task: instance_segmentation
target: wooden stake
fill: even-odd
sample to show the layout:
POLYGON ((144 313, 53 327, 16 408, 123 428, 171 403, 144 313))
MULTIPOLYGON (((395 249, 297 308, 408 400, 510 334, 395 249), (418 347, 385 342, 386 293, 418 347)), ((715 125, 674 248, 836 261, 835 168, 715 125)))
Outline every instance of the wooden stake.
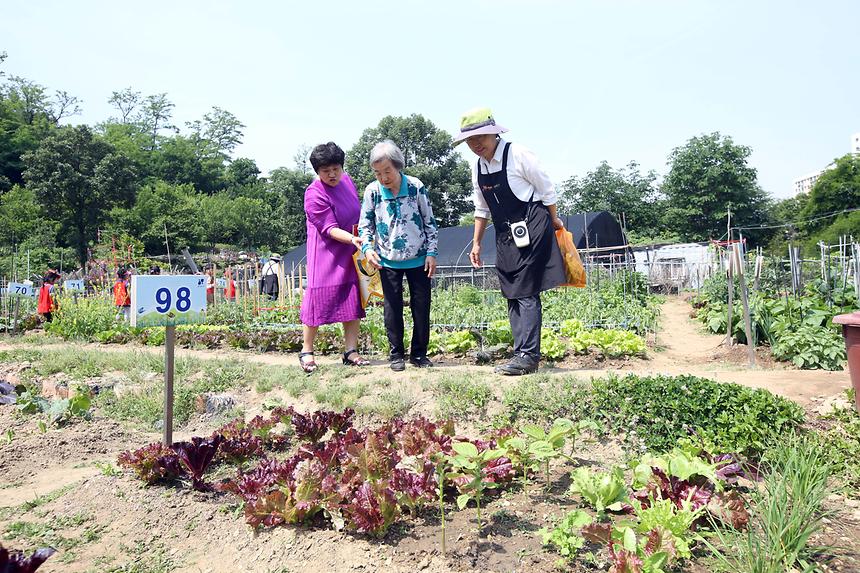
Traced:
POLYGON ((742 300, 744 317, 744 324, 750 367, 756 366, 755 353, 755 342, 752 336, 751 319, 748 301, 748 295, 744 276, 743 267, 740 263, 741 253, 740 245, 736 245, 734 249, 734 257, 738 263, 738 274, 740 286, 740 291, 742 300))
POLYGON ((726 345, 730 347, 733 345, 733 337, 732 335, 733 327, 733 269, 734 265, 731 250, 726 251, 728 265, 727 274, 727 290, 728 294, 727 315, 727 330, 726 345))
POLYGON ((165 326, 165 396, 164 409, 163 432, 163 442, 165 446, 169 447, 172 443, 173 404, 174 386, 174 360, 175 338, 175 326, 165 326))

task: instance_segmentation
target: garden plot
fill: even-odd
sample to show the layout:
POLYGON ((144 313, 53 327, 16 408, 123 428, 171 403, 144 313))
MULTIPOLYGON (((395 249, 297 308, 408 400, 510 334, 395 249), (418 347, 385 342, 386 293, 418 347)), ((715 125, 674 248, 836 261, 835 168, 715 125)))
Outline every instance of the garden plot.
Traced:
MULTIPOLYGON (((26 384, 40 383, 66 370, 67 385, 101 386, 90 407, 91 420, 72 416, 56 427, 45 414, 21 414, 4 405, 3 415, 15 428, 10 440, 2 440, 0 456, 13 479, 4 483, 3 545, 24 549, 51 544, 61 550, 40 571, 435 571, 584 571, 606 569, 623 549, 624 536, 644 540, 659 508, 676 525, 688 518, 681 507, 658 504, 631 510, 636 493, 656 486, 660 498, 672 498, 655 469, 678 472, 679 463, 652 456, 681 455, 701 473, 719 471, 718 451, 753 461, 774 456, 779 442, 805 427, 827 460, 837 460, 817 511, 834 511, 807 545, 798 546, 800 559, 819 559, 830 570, 851 570, 857 526, 856 489, 857 416, 843 412, 823 418, 765 392, 683 376, 602 377, 592 382, 555 367, 521 379, 496 377, 485 367, 450 365, 427 371, 411 369, 401 378, 382 367, 354 369, 328 363, 310 378, 284 356, 240 354, 219 361, 203 353, 187 352, 177 361, 177 441, 238 432, 234 418, 255 424, 282 415, 268 431, 284 435, 284 448, 261 444, 264 455, 285 465, 296 456, 332 449, 324 445, 344 431, 309 432, 313 415, 297 426, 292 417, 320 409, 337 413, 351 407, 358 411, 349 426, 360 436, 398 436, 392 417, 455 420, 453 433, 439 425, 431 434, 445 444, 446 474, 469 473, 451 443, 471 444, 494 457, 477 463, 502 467, 481 495, 481 527, 474 492, 454 475, 445 475, 444 497, 446 549, 442 554, 438 483, 432 470, 421 483, 425 464, 398 466, 407 457, 401 437, 392 437, 384 449, 397 459, 400 482, 411 483, 417 500, 411 503, 390 476, 353 474, 350 458, 362 459, 360 452, 345 450, 337 468, 321 476, 355 477, 335 501, 320 502, 312 515, 298 515, 275 491, 295 491, 298 476, 288 471, 260 490, 254 502, 220 485, 262 471, 259 452, 250 439, 250 455, 214 460, 200 477, 216 491, 195 492, 187 469, 145 487, 119 461, 119 455, 158 441, 160 356, 146 351, 106 352, 93 347, 70 350, 64 346, 33 349, 18 345, 2 354, 6 368, 26 384), (229 409, 206 413, 195 406, 196 396, 211 393, 233 395, 229 409), (357 492, 373 493, 367 508, 388 507, 381 519, 355 519, 357 492), (847 554, 829 558, 815 552, 814 545, 848 543, 847 554), (559 424, 565 444, 557 451, 543 432, 559 424), (622 542, 609 549, 603 541, 607 524, 614 524, 622 542), (43 489, 38 476, 68 476, 55 488, 43 489), (574 437, 559 420, 569 420, 580 434, 574 437), (48 449, 44 461, 36 461, 39 446, 48 449), (628 514, 608 508, 621 501, 628 514)), ((675 571, 718 571, 717 559, 700 535, 713 527, 704 522, 694 531, 679 529, 671 547, 689 546, 689 556, 673 556, 675 571)), ((720 484, 721 490, 741 495, 755 524, 760 486, 739 476, 739 482, 720 484)), ((721 552, 738 545, 737 539, 706 538, 721 552)), ((223 451, 239 453, 242 440, 223 451)), ((700 481, 709 477, 690 473, 684 477, 700 481)), ((718 531, 732 535, 725 523, 718 531)))

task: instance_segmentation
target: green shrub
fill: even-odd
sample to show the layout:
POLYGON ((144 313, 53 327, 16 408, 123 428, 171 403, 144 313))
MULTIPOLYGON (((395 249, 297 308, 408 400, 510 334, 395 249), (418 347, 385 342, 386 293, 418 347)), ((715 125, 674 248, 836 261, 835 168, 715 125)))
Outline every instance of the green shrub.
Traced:
POLYGON ((796 366, 803 369, 841 370, 847 357, 845 344, 842 334, 830 327, 802 325, 795 330, 786 332, 781 335, 772 349, 772 354, 777 360, 790 361, 796 366))
POLYGON ((667 451, 674 447, 679 439, 695 434, 713 443, 720 453, 737 452, 754 457, 766 450, 771 440, 791 431, 804 421, 803 410, 791 401, 760 389, 752 389, 735 384, 717 382, 689 375, 640 377, 629 375, 623 378, 610 377, 593 381, 592 390, 589 394, 589 408, 609 428, 626 435, 628 440, 634 438, 650 450, 667 451))
POLYGON ((63 297, 60 301, 58 310, 54 313, 52 322, 48 323, 46 328, 48 332, 67 339, 94 341, 98 333, 115 328, 118 323, 116 316, 117 312, 111 301, 103 297, 79 297, 76 303, 70 298, 63 297))

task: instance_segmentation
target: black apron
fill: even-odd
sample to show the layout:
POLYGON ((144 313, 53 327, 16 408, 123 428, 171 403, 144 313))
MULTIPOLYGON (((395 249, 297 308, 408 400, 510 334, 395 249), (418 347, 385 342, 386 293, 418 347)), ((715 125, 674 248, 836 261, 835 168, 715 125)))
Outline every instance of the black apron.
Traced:
POLYGON ((480 158, 478 162, 478 184, 489 207, 495 228, 497 252, 495 264, 503 296, 508 299, 526 298, 559 286, 566 280, 562 256, 555 237, 551 218, 547 207, 539 201, 524 202, 517 198, 510 187, 507 176, 507 165, 510 143, 505 143, 501 172, 482 174, 480 158), (511 234, 510 223, 526 220, 531 243, 523 248, 516 247, 511 234))

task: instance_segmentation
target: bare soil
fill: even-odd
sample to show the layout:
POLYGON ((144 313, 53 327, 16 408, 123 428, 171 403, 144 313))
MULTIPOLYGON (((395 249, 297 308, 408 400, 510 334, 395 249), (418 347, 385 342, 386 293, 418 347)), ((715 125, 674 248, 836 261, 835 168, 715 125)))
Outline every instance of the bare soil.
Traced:
MULTIPOLYGON (((114 464, 119 452, 161 439, 159 433, 142 431, 96 415, 95 420, 41 432, 34 417, 17 417, 10 407, 0 406, 0 532, 5 546, 22 547, 61 542, 65 547, 39 570, 47 573, 116 571, 202 573, 257 573, 378 571, 382 572, 515 571, 552 572, 559 555, 542 550, 537 531, 578 504, 566 493, 571 465, 559 465, 552 472, 549 491, 544 490, 542 478, 524 490, 518 486, 491 499, 483 514, 488 523, 478 537, 474 507, 459 512, 448 506, 447 553, 442 556, 438 515, 430 509, 395 526, 383 540, 309 527, 281 527, 256 533, 246 525, 232 497, 218 493, 193 493, 186 487, 145 487, 127 475, 111 475, 108 464, 114 464), (23 523, 50 525, 53 537, 16 537, 23 523), (4 439, 11 428, 12 440, 4 439)), ((689 317, 690 305, 680 298, 669 298, 662 308, 661 331, 648 359, 604 360, 593 357, 574 357, 540 370, 552 376, 571 375, 584 378, 608 374, 687 373, 764 388, 797 401, 809 410, 822 399, 839 393, 850 384, 847 372, 799 371, 759 356, 757 367, 749 369, 746 348, 721 346, 722 337, 705 334, 689 317)), ((468 373, 486 376, 498 397, 514 380, 492 374, 492 367, 471 365, 456 357, 441 357, 432 373, 411 368, 400 374, 391 372, 384 361, 375 360, 373 366, 347 379, 347 383, 367 382, 373 394, 393 387, 405 389, 415 397, 410 413, 432 415, 437 404, 423 383, 428 377, 468 373)), ((846 556, 829 565, 831 570, 859 571, 860 508, 857 502, 837 496, 827 502, 835 513, 828 523, 825 541, 846 547, 846 556)), ((236 358, 278 367, 299 368, 295 355, 177 349, 177 354, 215 359, 236 358)), ((622 461, 621 444, 611 440, 578 448, 579 463, 607 468, 622 461)), ((263 400, 275 396, 304 410, 317 406, 311 397, 296 399, 277 389, 264 395, 249 391, 238 394, 248 416, 261 411, 263 400)), ((212 419, 199 415, 177 433, 179 437, 209 433, 219 425, 212 419)), ((710 571, 707 560, 699 559, 684 570, 694 573, 710 571)), ((457 426, 460 433, 473 433, 483 420, 457 426)), ((128 347, 87 345, 105 352, 128 352, 128 347)), ((594 565, 577 564, 571 571, 594 571, 594 565)), ((322 364, 336 364, 340 357, 317 357, 322 364)), ((143 347, 139 350, 161 353, 161 349, 143 347)), ((0 349, 16 348, 17 344, 0 344, 0 349)))

